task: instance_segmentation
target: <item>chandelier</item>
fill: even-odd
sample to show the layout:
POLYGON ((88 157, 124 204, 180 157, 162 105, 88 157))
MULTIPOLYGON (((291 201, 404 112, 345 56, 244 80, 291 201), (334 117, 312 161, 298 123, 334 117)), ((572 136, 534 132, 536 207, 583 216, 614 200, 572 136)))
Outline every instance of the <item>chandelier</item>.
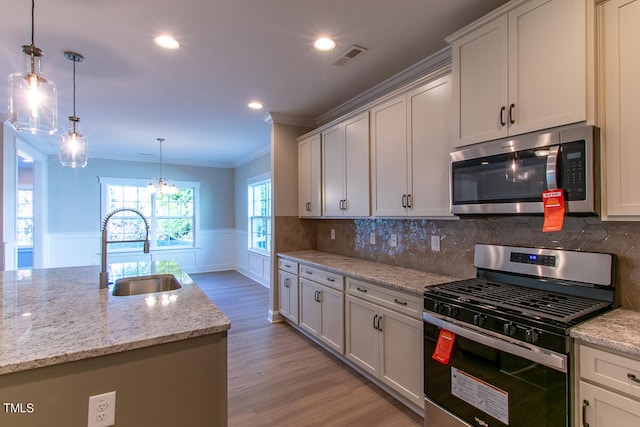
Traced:
POLYGON ((41 72, 41 59, 44 51, 34 45, 34 30, 35 0, 32 0, 31 17, 31 44, 22 46, 25 63, 24 71, 14 73, 9 76, 9 121, 18 131, 51 135, 56 132, 57 98, 56 87, 54 83, 43 76, 41 72))
POLYGON ((59 154, 59 160, 62 165, 73 168, 85 167, 87 163, 87 142, 83 135, 76 131, 77 123, 81 120, 76 115, 76 63, 84 61, 84 57, 76 52, 66 51, 63 55, 68 59, 73 61, 73 116, 69 116, 70 126, 70 130, 62 135, 59 154))
POLYGON ((164 140, 164 138, 156 138, 159 142, 160 146, 160 177, 156 179, 157 178, 152 178, 147 188, 147 192, 151 194, 155 193, 159 195, 172 195, 177 193, 178 189, 174 184, 169 184, 162 176, 163 157, 162 156, 162 143, 164 140))

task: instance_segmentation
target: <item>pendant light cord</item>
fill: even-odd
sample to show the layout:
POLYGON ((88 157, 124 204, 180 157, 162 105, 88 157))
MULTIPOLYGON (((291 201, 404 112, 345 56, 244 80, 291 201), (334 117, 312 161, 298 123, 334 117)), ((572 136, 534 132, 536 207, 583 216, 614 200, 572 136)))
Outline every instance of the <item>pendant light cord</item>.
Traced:
POLYGON ((74 57, 73 64, 73 117, 71 118, 73 130, 74 135, 76 132, 76 124, 79 119, 77 118, 76 113, 76 62, 77 62, 74 57))
POLYGON ((31 22, 32 26, 31 27, 31 45, 32 47, 35 46, 34 37, 35 17, 35 0, 32 0, 31 22))

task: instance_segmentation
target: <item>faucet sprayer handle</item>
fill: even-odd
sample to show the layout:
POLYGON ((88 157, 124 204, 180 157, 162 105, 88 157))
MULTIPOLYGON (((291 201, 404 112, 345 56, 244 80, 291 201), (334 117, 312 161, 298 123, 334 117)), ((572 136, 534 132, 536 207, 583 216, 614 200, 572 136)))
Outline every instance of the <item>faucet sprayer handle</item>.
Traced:
POLYGON ((143 251, 146 255, 147 254, 150 252, 150 245, 149 240, 145 240, 144 243, 143 251))

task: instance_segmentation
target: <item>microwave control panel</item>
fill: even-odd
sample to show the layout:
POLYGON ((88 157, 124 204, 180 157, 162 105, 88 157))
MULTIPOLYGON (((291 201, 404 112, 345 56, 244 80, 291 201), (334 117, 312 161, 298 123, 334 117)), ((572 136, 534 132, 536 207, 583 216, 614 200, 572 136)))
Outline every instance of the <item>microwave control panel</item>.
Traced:
POLYGON ((586 196, 586 164, 585 141, 578 141, 576 142, 566 143, 561 146, 561 159, 560 186, 565 192, 567 200, 585 200, 586 196))

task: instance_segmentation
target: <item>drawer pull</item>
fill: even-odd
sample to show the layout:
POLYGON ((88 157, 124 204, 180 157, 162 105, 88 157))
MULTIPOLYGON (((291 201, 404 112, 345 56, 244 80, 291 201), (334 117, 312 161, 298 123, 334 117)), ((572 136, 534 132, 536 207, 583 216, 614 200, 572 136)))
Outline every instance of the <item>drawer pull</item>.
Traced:
POLYGON ((330 282, 335 282, 335 279, 328 277, 325 279, 330 282))
POLYGON ((311 275, 314 273, 312 271, 306 270, 305 269, 305 273, 309 275, 311 275))
POLYGON ((362 288, 358 287, 357 288, 356 287, 357 291, 365 293, 367 292, 367 289, 362 288))
POLYGON ((406 306, 409 304, 406 302, 401 301, 396 298, 394 298, 394 302, 401 305, 406 306))
POLYGON ((289 264, 285 264, 286 269, 287 268, 291 268, 291 265, 289 264))
POLYGON ((640 379, 636 377, 636 375, 629 373, 628 372, 627 376, 629 379, 635 382, 640 383, 640 379))

